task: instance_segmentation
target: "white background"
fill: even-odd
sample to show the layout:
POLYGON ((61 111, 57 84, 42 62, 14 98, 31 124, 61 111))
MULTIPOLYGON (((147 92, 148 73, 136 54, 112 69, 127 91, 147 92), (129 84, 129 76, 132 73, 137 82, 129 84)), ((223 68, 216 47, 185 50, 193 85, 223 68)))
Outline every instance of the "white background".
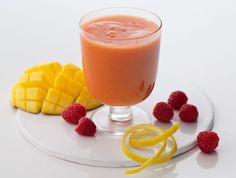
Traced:
POLYGON ((235 177, 236 161, 235 117, 236 97, 236 34, 236 4, 234 0, 199 0, 195 1, 183 0, 128 0, 124 1, 112 0, 37 0, 0 0, 0 7, 0 134, 0 177, 49 178, 55 177, 60 178, 101 178, 110 177, 115 178, 130 177, 145 178, 156 177, 174 178, 205 177, 235 177), (203 155, 197 148, 171 161, 167 165, 161 166, 162 170, 150 170, 134 176, 127 176, 122 173, 123 169, 109 169, 92 167, 74 164, 53 158, 37 150, 20 136, 15 120, 15 111, 9 106, 9 90, 19 74, 26 68, 32 65, 50 60, 57 60, 62 62, 73 63, 80 65, 81 61, 80 50, 78 21, 83 14, 94 9, 113 6, 129 6, 143 8, 157 13, 163 19, 163 31, 160 64, 158 77, 164 77, 167 72, 175 75, 177 80, 186 81, 190 80, 206 91, 214 103, 216 123, 214 129, 219 134, 221 139, 217 152, 211 155, 203 155))

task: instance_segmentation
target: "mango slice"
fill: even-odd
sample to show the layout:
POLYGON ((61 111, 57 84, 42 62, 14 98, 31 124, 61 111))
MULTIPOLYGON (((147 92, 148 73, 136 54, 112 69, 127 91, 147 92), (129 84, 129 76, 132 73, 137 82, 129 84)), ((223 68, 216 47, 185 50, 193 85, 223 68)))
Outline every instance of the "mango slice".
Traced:
POLYGON ((43 113, 50 114, 55 114, 54 111, 56 110, 58 111, 57 107, 61 108, 60 113, 57 112, 57 114, 61 114, 62 111, 67 107, 74 102, 74 98, 71 96, 65 93, 60 91, 53 88, 50 88, 48 91, 47 95, 44 102, 43 101, 42 111, 43 113))
POLYGON ((16 107, 16 99, 15 92, 16 94, 16 89, 21 88, 20 84, 18 83, 16 83, 13 87, 11 93, 11 100, 10 101, 12 106, 15 107, 16 107))
POLYGON ((33 66, 33 67, 26 70, 25 69, 25 74, 30 74, 34 72, 44 72, 50 82, 50 84, 53 84, 53 82, 57 74, 61 71, 62 67, 60 63, 58 62, 51 62, 53 63, 46 64, 42 64, 37 66, 33 66))
POLYGON ((39 113, 41 110, 42 106, 42 102, 44 99, 46 95, 46 91, 40 88, 25 88, 17 86, 16 87, 14 90, 14 102, 15 106, 23 110, 33 113, 39 113))
POLYGON ((47 101, 44 101, 43 104, 42 108, 42 112, 46 114, 57 115, 61 114, 64 110, 65 108, 62 107, 57 105, 58 104, 54 104, 47 101))
POLYGON ((40 88, 17 88, 15 91, 15 97, 16 101, 23 101, 21 100, 25 101, 30 100, 37 101, 41 101, 41 103, 44 99, 46 95, 46 91, 40 88))
POLYGON ((49 90, 48 89, 50 86, 50 82, 47 77, 45 73, 46 72, 31 72, 33 73, 22 75, 24 76, 20 76, 19 80, 19 84, 23 87, 27 88, 28 87, 37 87, 41 88, 45 90, 49 90))
POLYGON ((100 103, 92 97, 88 90, 86 86, 84 86, 81 92, 76 101, 76 103, 77 103, 81 104, 86 107, 87 110, 90 110, 98 107, 101 106, 101 103, 100 103))
POLYGON ((75 101, 85 106, 88 110, 96 108, 102 105, 97 100, 92 97, 87 88, 85 83, 85 77, 83 72, 80 68, 75 65, 71 64, 67 64, 63 66, 58 62, 51 62, 51 63, 34 66, 26 70, 24 75, 20 76, 17 84, 13 88, 11 92, 11 104, 13 107, 17 107, 23 110, 34 113, 42 112, 48 114, 61 114, 63 110, 75 101))
POLYGON ((21 109, 31 113, 35 113, 35 114, 40 112, 42 107, 42 102, 34 101, 16 101, 16 106, 21 109))
POLYGON ((85 85, 85 78, 84 73, 81 69, 81 71, 77 71, 74 76, 74 79, 84 85, 85 85))
POLYGON ((82 70, 73 64, 68 64, 64 65, 64 66, 62 70, 62 73, 68 77, 71 78, 73 78, 74 80, 75 76, 76 73, 81 71, 82 70))
POLYGON ((59 73, 56 78, 53 86, 56 89, 62 91, 74 97, 74 99, 76 99, 83 87, 83 85, 73 79, 70 78, 65 75, 63 74, 65 73, 59 73))

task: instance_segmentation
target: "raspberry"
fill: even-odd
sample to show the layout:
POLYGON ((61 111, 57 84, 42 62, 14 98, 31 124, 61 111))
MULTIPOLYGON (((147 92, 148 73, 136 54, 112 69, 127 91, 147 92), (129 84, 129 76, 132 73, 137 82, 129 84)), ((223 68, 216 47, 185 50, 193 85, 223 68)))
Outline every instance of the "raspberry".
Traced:
POLYGON ((64 119, 66 121, 72 124, 78 124, 79 120, 83 117, 86 116, 86 108, 82 105, 75 103, 73 104, 68 107, 63 111, 62 116, 64 119))
POLYGON ((155 118, 162 122, 168 122, 173 118, 174 114, 174 112, 171 106, 168 104, 164 102, 160 102, 156 104, 153 110, 153 114, 155 118))
POLYGON ((93 121, 88 118, 84 117, 85 118, 81 118, 79 121, 79 123, 76 129, 75 130, 78 134, 86 136, 94 136, 96 132, 96 126, 93 121))
POLYGON ((193 122, 197 121, 198 116, 198 112, 197 107, 191 104, 186 104, 182 106, 179 112, 179 116, 182 121, 187 122, 193 122))
POLYGON ((202 152, 207 153, 211 153, 215 150, 218 145, 219 141, 219 137, 218 137, 217 133, 210 131, 202 131, 204 132, 200 132, 197 137, 197 142, 199 147, 202 152))
POLYGON ((168 99, 168 104, 171 105, 174 110, 179 110, 183 105, 187 103, 188 99, 187 95, 182 91, 175 91, 171 93, 168 99))

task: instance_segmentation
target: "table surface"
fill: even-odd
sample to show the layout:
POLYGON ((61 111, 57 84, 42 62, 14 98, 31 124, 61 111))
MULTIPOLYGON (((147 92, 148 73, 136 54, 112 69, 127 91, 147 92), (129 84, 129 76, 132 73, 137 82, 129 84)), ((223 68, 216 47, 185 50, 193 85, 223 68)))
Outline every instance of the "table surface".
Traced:
POLYGON ((234 140, 236 119, 234 118, 236 94, 236 63, 235 58, 236 44, 236 23, 235 19, 236 13, 235 8, 236 4, 234 0, 219 1, 215 0, 201 0, 195 1, 181 0, 177 1, 155 0, 136 0, 122 1, 108 0, 92 1, 72 0, 68 1, 48 0, 33 1, 27 0, 9 0, 0 2, 0 99, 0 141, 0 177, 49 178, 53 177, 62 178, 69 177, 98 178, 111 177, 115 178, 132 177, 144 177, 148 178, 155 177, 175 178, 202 177, 235 177, 236 161, 235 156, 236 144, 234 140), (75 164, 51 157, 41 152, 28 143, 19 133, 15 118, 15 110, 9 106, 9 91, 12 85, 25 68, 38 63, 54 60, 81 65, 81 60, 78 21, 83 14, 94 9, 112 6, 128 6, 144 8, 159 14, 163 21, 162 45, 158 77, 165 77, 165 73, 173 73, 175 77, 173 80, 188 81, 194 82, 208 94, 214 104, 215 114, 215 122, 214 129, 220 136, 220 144, 216 152, 210 155, 202 154, 197 148, 172 160, 164 165, 156 166, 155 169, 149 170, 133 176, 127 176, 123 174, 123 169, 112 169, 93 167, 75 164))

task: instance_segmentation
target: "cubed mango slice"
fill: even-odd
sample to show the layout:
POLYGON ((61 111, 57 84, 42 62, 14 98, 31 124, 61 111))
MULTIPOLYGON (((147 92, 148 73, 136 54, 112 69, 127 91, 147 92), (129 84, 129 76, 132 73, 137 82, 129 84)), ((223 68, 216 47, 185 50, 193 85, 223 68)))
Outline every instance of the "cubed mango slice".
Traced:
POLYGON ((61 114, 64 110, 64 108, 52 103, 48 102, 49 101, 44 101, 43 104, 42 108, 42 112, 46 114, 50 114, 57 115, 61 114))
POLYGON ((45 72, 33 72, 29 74, 26 74, 22 76, 19 77, 19 84, 23 87, 27 88, 28 87, 36 87, 41 88, 45 90, 49 90, 48 89, 50 86, 50 82, 46 76, 45 72))
POLYGON ((26 91, 26 100, 42 101, 44 100, 47 93, 46 91, 41 89, 42 88, 27 88, 26 91))
POLYGON ((41 110, 42 106, 42 102, 44 99, 46 95, 46 91, 40 88, 27 88, 19 87, 15 89, 15 105, 19 108, 28 112, 35 113, 39 113, 41 110))
POLYGON ((99 102, 94 98, 93 98, 88 89, 86 86, 84 86, 81 92, 76 101, 76 103, 77 103, 81 104, 85 106, 87 110, 90 110, 98 107, 102 105, 100 102, 99 102))
POLYGON ((39 101, 43 101, 46 95, 46 91, 40 88, 36 88, 37 87, 33 88, 17 88, 15 92, 15 100, 17 101, 28 100, 39 101))
POLYGON ((26 103, 26 111, 33 113, 39 113, 41 110, 42 106, 42 102, 34 101, 25 101, 26 103))
POLYGON ((19 109, 26 110, 26 104, 24 100, 20 101, 16 101, 16 105, 19 109))
POLYGON ((52 62, 51 65, 54 71, 55 75, 57 75, 62 69, 62 65, 58 62, 52 62))
POLYGON ((43 113, 52 114, 61 114, 64 109, 74 102, 74 98, 71 96, 65 93, 60 91, 53 88, 50 88, 48 91, 47 95, 44 102, 43 101, 42 111, 43 113))
POLYGON ((80 71, 82 70, 75 65, 71 64, 67 64, 65 65, 64 66, 62 70, 62 73, 68 77, 73 78, 74 78, 75 74, 79 71, 80 71))
POLYGON ((54 62, 47 64, 43 64, 35 66, 26 70, 24 75, 19 78, 19 82, 14 86, 11 92, 11 102, 12 106, 17 107, 21 109, 32 113, 36 113, 41 112, 49 114, 61 114, 63 110, 75 101, 85 106, 88 110, 96 108, 101 105, 96 99, 92 97, 87 88, 86 85, 84 73, 80 68, 72 64, 67 64, 63 67, 59 62, 54 62))
POLYGON ((85 78, 84 73, 81 69, 81 71, 77 71, 75 74, 74 79, 78 82, 84 85, 85 85, 85 78))
POLYGON ((11 93, 11 98, 10 102, 11 100, 11 104, 14 108, 16 105, 16 99, 15 92, 16 94, 16 89, 21 88, 20 84, 18 83, 16 83, 13 87, 11 93))
POLYGON ((100 107, 102 104, 95 99, 93 97, 87 104, 86 109, 89 110, 90 110, 100 107))
POLYGON ((42 102, 34 101, 16 101, 16 106, 21 109, 28 112, 32 113, 36 113, 35 114, 40 112, 42 107, 42 102))
POLYGON ((39 113, 41 110, 42 106, 42 102, 34 101, 16 101, 16 106, 21 109, 31 113, 39 113))
POLYGON ((26 70, 25 69, 25 74, 30 74, 34 72, 44 72, 46 76, 50 82, 50 84, 52 84, 58 72, 59 73, 61 71, 62 67, 60 63, 58 62, 54 62, 46 64, 41 64, 30 68, 26 70))
POLYGON ((59 73, 56 78, 54 84, 54 86, 53 87, 58 90, 68 94, 74 97, 74 99, 76 99, 80 92, 83 87, 83 85, 73 79, 72 79, 68 77, 62 73, 59 73))
POLYGON ((87 106, 89 102, 92 98, 92 97, 89 92, 86 86, 84 86, 81 92, 76 101, 76 103, 82 104, 82 105, 86 107, 87 110, 87 106))

